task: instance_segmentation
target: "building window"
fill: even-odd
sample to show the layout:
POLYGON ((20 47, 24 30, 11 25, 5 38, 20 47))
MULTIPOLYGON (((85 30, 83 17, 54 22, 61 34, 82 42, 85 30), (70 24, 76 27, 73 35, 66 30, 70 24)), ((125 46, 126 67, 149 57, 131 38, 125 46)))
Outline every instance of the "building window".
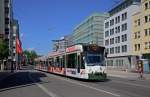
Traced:
POLYGON ((120 36, 118 36, 118 43, 120 43, 120 36))
POLYGON ((150 28, 146 29, 144 29, 145 35, 146 36, 150 36, 150 28))
POLYGON ((108 28, 109 26, 109 22, 106 22, 105 24, 105 28, 108 28))
POLYGON ((145 42, 145 49, 150 49, 150 42, 145 42))
POLYGON ((126 20, 127 18, 127 11, 124 15, 126 16, 124 16, 126 20))
POLYGON ((125 35, 122 35, 122 42, 128 41, 127 40, 127 34, 123 34, 125 35))
POLYGON ((120 26, 118 26, 118 33, 120 33, 120 26))
POLYGON ((149 33, 148 33, 150 37, 150 27, 149 29, 149 33))
POLYGON ((140 38, 140 31, 134 33, 134 37, 135 39, 140 38))
POLYGON ((140 44, 138 44, 138 52, 140 49, 140 44))
POLYGON ((119 23, 118 22, 117 17, 115 17, 115 24, 119 23))
POLYGON ((123 24, 122 25, 122 31, 128 30, 127 29, 127 23, 123 24))
POLYGON ((140 19, 134 21, 135 25, 134 23, 135 27, 137 26, 140 26, 140 19))
POLYGON ((145 36, 148 36, 148 32, 147 29, 144 29, 145 33, 145 36))
POLYGON ((5 3, 8 4, 9 2, 9 0, 5 0, 5 3))
POLYGON ((145 49, 148 49, 148 42, 145 42, 145 49))
POLYGON ((140 37, 140 31, 136 32, 139 34, 137 35, 139 39, 140 37))
POLYGON ((110 49, 110 54, 114 54, 114 47, 113 47, 111 48, 110 49))
POLYGON ((134 33, 134 38, 137 39, 137 32, 134 33))
POLYGON ((117 27, 115 27, 115 33, 118 33, 117 27))
POLYGON ((120 16, 118 16, 118 23, 120 23, 120 16))
POLYGON ((105 37, 109 36, 109 31, 105 31, 105 37))
POLYGON ((118 53, 120 53, 120 45, 118 48, 118 53))
POLYGON ((122 48, 122 52, 127 52, 127 45, 123 45, 122 48))
POLYGON ((135 44, 135 51, 139 51, 140 49, 140 44, 135 44))
POLYGON ((5 18, 5 24, 9 24, 9 18, 5 18))
POLYGON ((107 40, 105 40, 105 44, 106 46, 109 45, 109 39, 107 40))
POLYGON ((115 28, 115 33, 120 33, 120 26, 116 27, 115 28))
POLYGON ((126 12, 122 14, 122 21, 126 20, 127 18, 127 12, 126 12))
POLYGON ((9 32, 9 28, 5 28, 5 32, 9 32))
POLYGON ((116 17, 115 18, 115 24, 119 23, 120 21, 120 16, 116 17))
POLYGON ((137 44, 134 45, 135 51, 137 51, 137 44))
POLYGON ((145 23, 149 22, 148 21, 148 16, 145 16, 145 23))
POLYGON ((120 43, 120 36, 116 37, 115 38, 115 43, 120 43))
POLYGON ((110 29, 110 35, 113 35, 114 33, 114 28, 112 29, 110 29))
POLYGON ((120 46, 116 47, 115 48, 115 53, 120 53, 120 46))
POLYGON ((5 7, 5 14, 9 14, 9 8, 7 7, 5 7))
POLYGON ((150 0, 149 2, 149 9, 150 7, 150 0))
POLYGON ((106 49, 107 54, 109 54, 109 48, 106 49))
POLYGON ((113 19, 111 20, 110 21, 110 26, 114 25, 114 19, 113 19))
POLYGON ((110 41, 110 45, 114 44, 114 38, 111 38, 110 41))
POLYGON ((124 35, 124 40, 127 41, 127 34, 124 35))
POLYGON ((148 3, 146 1, 145 6, 145 10, 149 9, 148 8, 148 3))
POLYGON ((116 46, 115 48, 115 52, 116 54, 118 50, 116 46))
POLYGON ((140 19, 138 19, 137 25, 140 26, 140 19))

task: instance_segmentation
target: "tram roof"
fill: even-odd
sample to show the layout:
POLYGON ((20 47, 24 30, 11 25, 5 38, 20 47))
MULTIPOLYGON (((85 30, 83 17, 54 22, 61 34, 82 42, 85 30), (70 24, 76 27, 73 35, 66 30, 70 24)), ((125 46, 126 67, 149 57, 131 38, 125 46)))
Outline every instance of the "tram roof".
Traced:
MULTIPOLYGON (((71 47, 77 45, 81 45, 85 46, 96 45, 98 46, 99 45, 95 44, 85 43, 79 43, 71 45, 70 45, 66 48, 71 47)), ((99 46, 100 47, 105 47, 103 46, 99 46)))
POLYGON ((55 52, 50 52, 48 55, 48 57, 59 55, 63 54, 64 53, 66 52, 62 51, 57 51, 55 52))

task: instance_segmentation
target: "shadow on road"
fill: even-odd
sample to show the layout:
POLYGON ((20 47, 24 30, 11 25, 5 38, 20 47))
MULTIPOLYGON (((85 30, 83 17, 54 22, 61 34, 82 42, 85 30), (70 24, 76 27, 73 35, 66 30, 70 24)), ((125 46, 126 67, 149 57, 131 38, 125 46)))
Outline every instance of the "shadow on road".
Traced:
POLYGON ((42 81, 42 78, 47 76, 43 73, 38 72, 34 72, 28 73, 30 72, 25 72, 21 71, 23 72, 18 72, 6 78, 0 82, 0 92, 13 89, 25 87, 35 85, 35 83, 38 83, 42 84, 45 83, 49 83, 47 82, 42 81), (31 76, 34 80, 34 83, 33 80, 31 78, 31 76))

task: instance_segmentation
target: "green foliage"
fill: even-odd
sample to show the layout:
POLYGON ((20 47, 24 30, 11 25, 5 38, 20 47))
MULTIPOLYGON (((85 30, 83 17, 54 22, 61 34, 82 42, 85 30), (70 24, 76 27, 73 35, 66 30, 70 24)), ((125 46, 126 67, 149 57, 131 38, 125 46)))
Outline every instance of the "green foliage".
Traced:
POLYGON ((2 40, 0 40, 0 60, 2 60, 6 58, 8 58, 9 54, 9 48, 6 42, 2 40))
POLYGON ((37 51, 31 50, 32 51, 25 50, 24 52, 23 50, 23 55, 27 56, 27 60, 28 58, 27 63, 30 64, 30 60, 33 64, 34 63, 34 59, 38 57, 37 53, 35 52, 37 51))

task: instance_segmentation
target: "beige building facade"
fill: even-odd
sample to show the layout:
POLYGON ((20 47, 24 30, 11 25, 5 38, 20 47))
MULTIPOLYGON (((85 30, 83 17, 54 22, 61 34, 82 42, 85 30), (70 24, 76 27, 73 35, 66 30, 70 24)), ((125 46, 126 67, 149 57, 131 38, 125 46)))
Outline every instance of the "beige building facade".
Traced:
POLYGON ((139 11, 135 14, 132 17, 132 47, 133 49, 132 54, 136 56, 138 57, 136 58, 139 58, 150 59, 150 0, 142 0, 141 3, 141 7, 139 11))

